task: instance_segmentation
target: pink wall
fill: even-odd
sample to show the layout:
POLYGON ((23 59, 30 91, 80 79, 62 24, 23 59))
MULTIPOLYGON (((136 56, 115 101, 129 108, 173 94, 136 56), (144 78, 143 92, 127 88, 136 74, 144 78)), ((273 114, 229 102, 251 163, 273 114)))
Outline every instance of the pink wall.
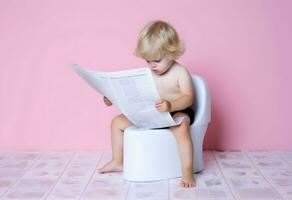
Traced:
POLYGON ((45 1, 33 0, 20 1, 14 0, 0 0, 0 149, 13 148, 53 148, 60 149, 75 148, 110 149, 110 120, 118 112, 113 108, 108 108, 104 106, 100 95, 90 88, 67 66, 71 63, 77 63, 93 68, 106 71, 126 69, 146 65, 143 61, 133 55, 137 34, 146 22, 155 19, 162 19, 168 21, 174 25, 186 43, 187 51, 179 61, 187 67, 192 73, 201 75, 208 80, 212 94, 212 121, 206 136, 205 149, 260 149, 264 148, 275 149, 287 149, 292 147, 291 124, 292 81, 291 54, 292 16, 291 12, 292 0, 258 0, 221 0, 157 1, 153 0, 143 1, 128 0, 124 1, 92 1, 50 0, 45 1))

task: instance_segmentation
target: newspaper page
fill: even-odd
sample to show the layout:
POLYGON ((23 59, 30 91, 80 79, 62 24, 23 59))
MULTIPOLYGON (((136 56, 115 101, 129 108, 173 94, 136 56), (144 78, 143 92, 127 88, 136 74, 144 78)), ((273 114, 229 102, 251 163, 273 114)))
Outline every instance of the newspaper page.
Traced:
POLYGON ((150 69, 146 68, 142 68, 127 70, 112 72, 101 72, 88 69, 72 63, 71 68, 77 72, 86 82, 102 95, 107 97, 117 108, 121 112, 137 127, 146 129, 168 127, 177 125, 182 122, 183 118, 179 118, 173 119, 169 112, 160 112, 155 109, 155 101, 160 99, 159 93, 155 85, 150 69))

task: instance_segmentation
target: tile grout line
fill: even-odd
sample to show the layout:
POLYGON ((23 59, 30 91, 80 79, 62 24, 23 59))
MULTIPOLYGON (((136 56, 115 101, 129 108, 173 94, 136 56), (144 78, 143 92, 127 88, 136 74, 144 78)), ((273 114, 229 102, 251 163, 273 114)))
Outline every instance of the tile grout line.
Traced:
MULTIPOLYGON (((284 150, 280 150, 281 154, 280 152, 280 158, 284 161, 291 167, 292 167, 292 161, 291 163, 286 159, 285 159, 283 155, 282 157, 283 152, 286 152, 284 150)), ((283 199, 287 199, 285 198, 283 197, 283 199)), ((278 151, 277 154, 279 154, 278 151)), ((292 152, 291 153, 292 155, 292 152)))
POLYGON ((281 197, 279 198, 284 199, 280 193, 278 191, 270 182, 263 174, 261 171, 256 165, 253 160, 246 151, 242 151, 247 155, 248 158, 254 166, 264 179, 264 180, 268 181, 267 182, 271 187, 275 192, 276 190, 276 193, 281 197))
POLYGON ((224 174, 222 170, 221 171, 221 166, 219 165, 219 161, 217 159, 215 155, 214 150, 212 151, 212 155, 214 158, 220 172, 225 182, 228 187, 228 188, 232 195, 234 199, 234 200, 238 200, 237 199, 233 190, 231 186, 227 180, 227 179, 224 174))
POLYGON ((102 159, 105 153, 104 152, 103 150, 101 154, 101 155, 97 162, 95 167, 94 168, 93 172, 91 176, 88 180, 88 181, 80 195, 78 199, 79 200, 81 200, 82 197, 88 187, 91 182, 98 167, 98 166, 102 159))
POLYGON ((167 199, 169 200, 170 198, 170 179, 166 180, 168 181, 168 198, 167 199))
MULTIPOLYGON (((291 167, 292 167, 292 164, 282 156, 282 155, 281 153, 279 157, 284 161, 291 167)), ((282 150, 281 152, 283 153, 285 151, 282 150)), ((291 154, 292 156, 292 151, 291 154)), ((278 152, 277 153, 278 155, 278 152)))
POLYGON ((128 196, 128 194, 132 185, 132 183, 133 182, 129 181, 129 184, 127 192, 125 196, 125 200, 127 200, 128 196))
POLYGON ((44 196, 44 200, 48 199, 50 194, 51 194, 51 193, 55 188, 58 183, 63 176, 65 171, 66 171, 68 167, 72 162, 72 161, 76 155, 76 153, 77 152, 73 151, 73 154, 70 160, 68 161, 66 162, 68 162, 66 166, 64 168, 62 172, 59 176, 55 181, 55 183, 49 191, 46 196, 45 198, 44 196))
POLYGON ((22 180, 25 175, 32 167, 37 161, 39 161, 42 156, 44 152, 42 150, 41 152, 36 159, 32 162, 31 167, 30 165, 27 169, 26 167, 24 173, 22 176, 18 177, 18 179, 15 183, 8 187, 8 188, 0 197, 1 198, 2 198, 15 186, 22 180))

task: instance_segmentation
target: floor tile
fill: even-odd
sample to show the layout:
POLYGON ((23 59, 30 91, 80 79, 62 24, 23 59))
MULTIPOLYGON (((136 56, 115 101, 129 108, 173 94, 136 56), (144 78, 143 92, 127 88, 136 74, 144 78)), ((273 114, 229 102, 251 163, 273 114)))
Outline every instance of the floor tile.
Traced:
POLYGON ((292 151, 288 150, 250 150, 204 151, 204 170, 199 173, 193 174, 196 180, 197 186, 192 188, 182 188, 180 185, 180 178, 151 182, 129 182, 124 180, 123 173, 119 172, 100 174, 97 170, 110 160, 112 156, 110 152, 106 151, 90 150, 81 150, 77 151, 71 150, 52 151, 24 150, 0 151, 0 200, 35 200, 108 200, 140 200, 138 199, 149 200, 206 199, 210 200, 214 199, 229 200, 233 199, 242 200, 275 199, 292 199, 292 151))

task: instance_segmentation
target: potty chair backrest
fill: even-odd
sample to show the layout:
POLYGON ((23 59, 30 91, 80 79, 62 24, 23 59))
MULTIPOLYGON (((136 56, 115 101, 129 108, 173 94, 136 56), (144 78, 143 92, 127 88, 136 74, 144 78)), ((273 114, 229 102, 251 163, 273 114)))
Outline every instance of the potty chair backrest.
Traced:
POLYGON ((211 100, 210 91, 207 82, 201 77, 196 75, 192 75, 192 79, 195 97, 194 96, 194 101, 192 107, 195 113, 195 117, 194 122, 191 126, 199 126, 204 124, 208 124, 211 120, 211 100))

